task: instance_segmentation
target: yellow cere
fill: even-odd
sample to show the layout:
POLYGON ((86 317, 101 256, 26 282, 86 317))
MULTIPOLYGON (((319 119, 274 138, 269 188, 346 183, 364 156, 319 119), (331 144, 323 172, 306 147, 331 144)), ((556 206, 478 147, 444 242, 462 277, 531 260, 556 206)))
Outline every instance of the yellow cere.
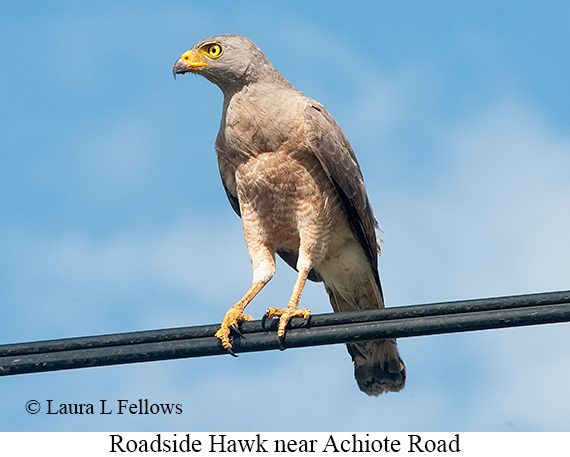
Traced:
POLYGON ((192 52, 194 51, 190 50, 184 53, 181 57, 182 61, 183 60, 191 67, 207 66, 208 64, 207 63, 200 60, 198 53, 194 53, 192 52))

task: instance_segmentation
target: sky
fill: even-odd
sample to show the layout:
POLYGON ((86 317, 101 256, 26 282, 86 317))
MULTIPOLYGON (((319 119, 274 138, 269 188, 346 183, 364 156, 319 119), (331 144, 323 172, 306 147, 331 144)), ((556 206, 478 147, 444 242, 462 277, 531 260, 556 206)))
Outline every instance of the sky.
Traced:
MULTIPOLYGON (((228 203, 219 178, 213 144, 219 124, 222 96, 218 88, 199 76, 172 77, 173 62, 196 42, 219 33, 241 33, 256 42, 275 66, 298 90, 324 104, 342 127, 357 154, 384 241, 379 266, 387 307, 570 289, 570 110, 570 5, 563 1, 523 2, 502 0, 473 2, 373 1, 246 1, 241 2, 47 1, 1 2, 0 8, 0 344, 217 323, 251 285, 251 268, 239 221, 228 203)), ((343 345, 160 362, 14 376, 0 378, 0 431, 570 431, 570 323, 403 339, 398 343, 409 376, 405 390, 372 399, 358 391, 349 355, 343 345), (183 415, 46 415, 47 399, 55 404, 147 399, 152 403, 183 404, 183 415), (27 414, 24 404, 34 398, 45 408, 38 415, 27 414)), ((267 306, 283 306, 291 293, 296 274, 281 261, 275 277, 247 309, 259 319, 267 306)), ((322 284, 309 284, 300 303, 317 314, 331 311, 322 284)))

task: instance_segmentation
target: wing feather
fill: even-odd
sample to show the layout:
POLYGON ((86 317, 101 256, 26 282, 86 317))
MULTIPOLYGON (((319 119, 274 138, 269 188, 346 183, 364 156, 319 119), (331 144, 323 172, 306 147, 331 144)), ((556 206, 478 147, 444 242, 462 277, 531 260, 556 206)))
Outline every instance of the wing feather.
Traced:
POLYGON ((377 256, 379 251, 378 240, 376 232, 377 222, 373 214, 366 192, 362 173, 354 152, 348 140, 341 129, 327 110, 319 103, 309 99, 304 112, 305 118, 305 131, 307 135, 310 149, 315 155, 331 181, 335 187, 342 202, 353 233, 363 248, 374 272, 376 282, 380 288, 380 282, 377 267, 377 256))

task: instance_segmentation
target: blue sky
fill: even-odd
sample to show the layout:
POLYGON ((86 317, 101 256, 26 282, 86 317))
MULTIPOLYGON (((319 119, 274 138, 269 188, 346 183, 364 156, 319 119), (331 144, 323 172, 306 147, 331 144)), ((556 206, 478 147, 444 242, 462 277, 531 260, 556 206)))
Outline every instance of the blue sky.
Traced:
MULTIPOLYGON (((516 1, 288 2, 106 2, 24 1, 0 5, 0 343, 216 323, 250 285, 251 271, 239 221, 228 204, 219 179, 213 145, 219 122, 222 98, 219 88, 196 76, 172 77, 172 63, 198 40, 220 33, 239 33, 254 40, 274 64, 297 88, 326 106, 346 132, 361 163, 371 201, 385 234, 380 272, 388 306, 569 289, 570 268, 570 180, 570 58, 570 7, 567 2, 546 1, 536 5, 516 1)), ((357 391, 348 354, 343 345, 228 357, 215 357, 0 378, 2 396, 1 431, 354 431, 569 431, 570 337, 568 323, 547 326, 405 339, 399 343, 408 371, 408 384, 403 392, 372 399, 357 391), (140 399, 184 404, 184 413, 178 417, 66 416, 27 415, 24 408, 27 400, 79 403, 140 399), (291 399, 278 392, 294 387, 291 399)), ((296 275, 281 262, 275 278, 247 310, 258 319, 267 307, 286 303, 296 275)), ((318 314, 331 309, 321 284, 310 284, 301 302, 318 314)))

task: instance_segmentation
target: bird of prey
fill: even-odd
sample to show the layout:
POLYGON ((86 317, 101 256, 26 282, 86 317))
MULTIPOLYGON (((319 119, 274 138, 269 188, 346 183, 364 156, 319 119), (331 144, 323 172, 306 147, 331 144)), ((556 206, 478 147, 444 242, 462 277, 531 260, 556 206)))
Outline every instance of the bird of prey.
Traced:
MULTIPOLYGON (((253 268, 253 284, 240 301, 228 310, 216 335, 231 354, 230 331, 251 318, 243 310, 275 274, 275 253, 299 273, 291 297, 285 308, 268 308, 263 319, 279 318, 278 338, 283 339, 286 325, 292 317, 309 318, 310 310, 297 308, 307 279, 323 282, 335 312, 384 308, 376 257, 380 253, 376 222, 366 192, 360 167, 346 136, 323 105, 305 96, 286 80, 252 41, 240 35, 218 35, 199 42, 176 61, 173 70, 174 76, 188 72, 201 75, 219 87, 224 95, 221 124, 215 145, 222 182, 231 206, 241 218, 247 247, 253 268)), ((347 343, 354 364, 355 376, 360 389, 368 395, 378 395, 386 391, 400 391, 405 384, 406 370, 393 338, 365 342, 347 343)))

